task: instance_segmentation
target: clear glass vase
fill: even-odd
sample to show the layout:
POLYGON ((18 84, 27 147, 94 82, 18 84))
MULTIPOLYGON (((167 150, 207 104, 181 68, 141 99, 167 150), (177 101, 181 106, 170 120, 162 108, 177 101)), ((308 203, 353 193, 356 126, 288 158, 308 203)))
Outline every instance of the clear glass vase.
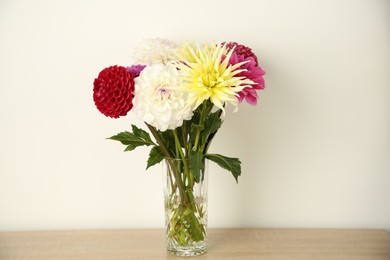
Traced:
POLYGON ((164 195, 165 215, 166 233, 167 251, 173 254, 181 256, 194 256, 206 253, 207 249, 207 216, 208 166, 204 163, 204 168, 201 172, 200 176, 194 177, 188 165, 188 161, 179 159, 165 158, 163 165, 163 187, 164 195))

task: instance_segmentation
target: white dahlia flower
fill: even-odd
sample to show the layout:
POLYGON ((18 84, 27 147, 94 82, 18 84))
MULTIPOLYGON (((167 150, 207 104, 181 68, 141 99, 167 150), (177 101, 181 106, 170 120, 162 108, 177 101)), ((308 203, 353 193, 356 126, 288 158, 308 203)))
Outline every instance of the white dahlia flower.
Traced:
POLYGON ((135 80, 135 89, 133 101, 133 109, 139 119, 155 127, 157 130, 164 131, 168 129, 174 129, 181 126, 183 124, 183 120, 189 120, 192 116, 192 107, 187 106, 188 93, 184 92, 181 88, 181 82, 178 76, 178 72, 175 66, 171 64, 166 65, 160 64, 154 64, 156 65, 147 66, 135 80))
POLYGON ((155 38, 151 39, 144 39, 142 43, 137 47, 135 49, 133 55, 134 62, 140 64, 146 65, 150 65, 154 64, 161 63, 165 64, 174 62, 178 59, 179 45, 172 41, 166 39, 155 38))

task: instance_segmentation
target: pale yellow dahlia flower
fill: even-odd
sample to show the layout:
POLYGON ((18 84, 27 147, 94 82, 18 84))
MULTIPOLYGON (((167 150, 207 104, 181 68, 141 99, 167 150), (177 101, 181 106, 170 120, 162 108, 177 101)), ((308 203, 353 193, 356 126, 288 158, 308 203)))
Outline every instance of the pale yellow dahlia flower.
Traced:
POLYGON ((180 45, 179 45, 172 41, 166 39, 154 38, 149 39, 144 39, 140 45, 135 48, 133 55, 133 59, 135 63, 145 65, 150 65, 160 63, 166 64, 171 63, 177 61, 177 56, 179 49, 180 45))
POLYGON ((230 58, 234 49, 227 51, 225 45, 218 44, 206 45, 202 47, 196 47, 188 43, 184 43, 180 51, 180 62, 176 63, 181 78, 183 83, 183 89, 190 93, 189 99, 187 105, 194 110, 206 100, 210 99, 212 103, 223 111, 225 103, 229 103, 237 107, 238 101, 237 97, 239 92, 246 87, 250 87, 254 82, 245 77, 240 77, 236 75, 245 70, 238 68, 246 62, 241 62, 233 65, 229 65, 230 58))

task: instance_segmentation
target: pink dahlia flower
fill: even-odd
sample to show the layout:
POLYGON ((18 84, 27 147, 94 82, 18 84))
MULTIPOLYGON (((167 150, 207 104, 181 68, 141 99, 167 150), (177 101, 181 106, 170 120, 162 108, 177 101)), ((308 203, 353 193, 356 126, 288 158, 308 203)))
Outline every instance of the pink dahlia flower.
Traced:
POLYGON ((239 44, 235 42, 231 42, 227 43, 224 43, 228 51, 229 51, 234 48, 234 52, 238 55, 240 55, 244 56, 245 59, 249 57, 251 57, 254 59, 255 63, 255 65, 258 65, 258 60, 256 56, 252 51, 251 48, 248 47, 244 45, 239 44))
POLYGON ((146 66, 145 65, 141 65, 137 64, 139 65, 133 65, 129 67, 125 68, 132 74, 133 78, 134 78, 138 77, 141 72, 146 66))
POLYGON ((229 63, 233 65, 241 62, 246 61, 246 63, 240 66, 238 69, 245 69, 245 70, 236 75, 239 77, 245 77, 253 81, 256 84, 252 84, 251 87, 246 87, 237 94, 239 94, 238 99, 241 103, 244 99, 251 105, 256 105, 257 103, 258 95, 256 91, 261 90, 265 88, 265 82, 262 76, 266 73, 258 66, 256 61, 253 56, 246 57, 243 55, 238 54, 234 51, 230 58, 229 63))
POLYGON ((93 96, 94 101, 96 106, 98 110, 106 116, 114 118, 117 118, 121 116, 125 116, 131 109, 133 105, 132 102, 133 98, 134 86, 134 78, 132 74, 124 67, 118 66, 112 66, 102 70, 94 81, 93 96))

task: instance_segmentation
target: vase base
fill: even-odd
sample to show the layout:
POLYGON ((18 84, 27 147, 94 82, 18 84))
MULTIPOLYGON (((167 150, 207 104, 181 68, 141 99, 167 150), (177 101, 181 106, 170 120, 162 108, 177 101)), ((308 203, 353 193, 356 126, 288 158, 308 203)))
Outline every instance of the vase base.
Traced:
POLYGON ((193 246, 188 246, 180 247, 182 246, 169 247, 168 246, 167 251, 171 254, 178 256, 185 256, 189 257, 192 256, 196 256, 204 254, 207 252, 207 247, 206 243, 199 243, 193 246))

